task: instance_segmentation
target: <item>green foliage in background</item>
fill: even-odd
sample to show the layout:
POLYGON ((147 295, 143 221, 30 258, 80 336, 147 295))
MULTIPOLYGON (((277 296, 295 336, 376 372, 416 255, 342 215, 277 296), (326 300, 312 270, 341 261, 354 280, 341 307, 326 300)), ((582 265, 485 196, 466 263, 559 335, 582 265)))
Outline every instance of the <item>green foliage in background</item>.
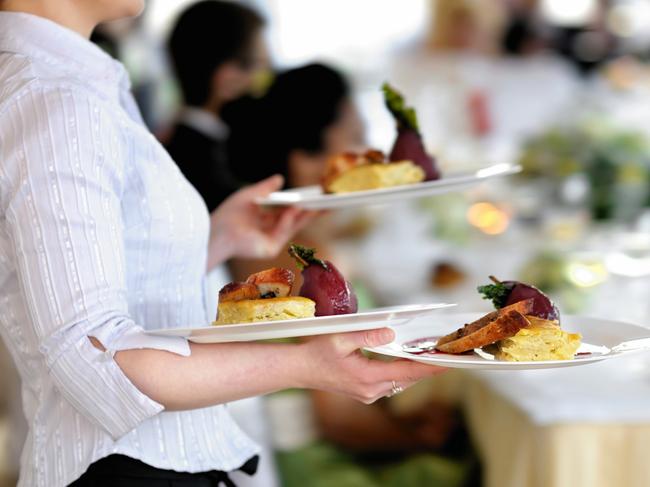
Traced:
POLYGON ((315 443, 294 451, 277 453, 277 459, 283 487, 466 487, 470 468, 467 462, 445 458, 434 454, 419 454, 400 462, 383 462, 370 465, 359 461, 352 455, 325 443, 315 443))
POLYGON ((650 145, 647 139, 640 133, 619 130, 601 121, 591 121, 566 127, 553 128, 529 140, 525 146, 520 159, 524 176, 530 178, 546 178, 559 183, 574 175, 581 174, 585 176, 589 186, 589 194, 586 202, 595 220, 607 220, 631 211, 621 211, 624 205, 636 206, 632 212, 650 204, 650 145), (631 195, 637 195, 631 202, 631 195))

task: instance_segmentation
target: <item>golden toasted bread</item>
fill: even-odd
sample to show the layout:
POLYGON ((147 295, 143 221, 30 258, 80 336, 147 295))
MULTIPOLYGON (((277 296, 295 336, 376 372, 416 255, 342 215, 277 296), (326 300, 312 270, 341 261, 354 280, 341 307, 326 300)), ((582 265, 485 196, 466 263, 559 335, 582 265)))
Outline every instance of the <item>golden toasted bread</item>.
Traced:
POLYGON ((281 297, 277 298, 257 299, 252 300, 219 302, 217 319, 213 324, 217 325, 243 323, 250 323, 264 321, 271 321, 313 317, 315 312, 315 302, 310 299, 302 297, 281 297))
POLYGON ((328 161, 322 185, 325 191, 329 193, 342 193, 385 188, 424 181, 425 175, 422 168, 410 161, 389 162, 380 151, 370 150, 362 154, 346 153, 331 157, 328 161))
POLYGON ((352 168, 364 165, 376 163, 386 163, 385 155, 381 151, 373 150, 369 150, 364 153, 347 152, 333 156, 328 159, 323 179, 323 186, 326 191, 333 181, 352 168))
POLYGON ((562 330, 557 322, 542 319, 532 316, 527 316, 530 325, 520 330, 514 335, 487 347, 486 351, 495 355, 496 359, 510 361, 534 361, 557 360, 568 360, 573 359, 581 343, 581 335, 562 330))

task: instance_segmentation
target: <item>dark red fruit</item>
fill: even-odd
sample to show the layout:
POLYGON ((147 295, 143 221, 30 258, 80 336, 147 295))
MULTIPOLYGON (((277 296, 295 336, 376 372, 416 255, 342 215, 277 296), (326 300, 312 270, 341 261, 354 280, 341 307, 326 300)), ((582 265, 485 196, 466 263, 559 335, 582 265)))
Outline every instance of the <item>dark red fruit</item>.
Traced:
POLYGON ((421 167, 425 173, 425 181, 436 180, 441 177, 434 158, 427 153, 424 147, 420 134, 415 130, 408 128, 398 128, 398 133, 395 141, 389 156, 389 160, 393 162, 408 160, 421 167))
POLYGON ((516 281, 500 281, 492 276, 489 277, 495 283, 479 287, 478 291, 484 295, 484 299, 490 299, 497 309, 528 299, 533 299, 533 311, 529 314, 543 319, 550 320, 559 321, 560 314, 558 309, 547 295, 534 286, 516 281))
POLYGON ((506 281, 504 284, 512 283, 512 289, 507 298, 504 306, 506 306, 528 299, 533 298, 533 308, 530 314, 546 320, 550 320, 559 321, 560 315, 558 308, 554 304, 549 297, 537 288, 531 285, 525 284, 520 282, 506 281))
POLYGON ((397 130, 397 136, 388 159, 392 162, 408 160, 419 166, 425 171, 425 181, 440 179, 441 175, 434 158, 426 152, 419 129, 416 111, 413 107, 407 106, 403 95, 385 82, 382 87, 385 104, 396 122, 397 130))
POLYGON ((356 295, 350 284, 330 261, 323 261, 314 257, 315 251, 292 243, 289 250, 290 255, 295 258, 302 271, 303 283, 299 295, 311 299, 316 303, 315 316, 325 316, 356 313, 358 309, 358 304, 356 295))

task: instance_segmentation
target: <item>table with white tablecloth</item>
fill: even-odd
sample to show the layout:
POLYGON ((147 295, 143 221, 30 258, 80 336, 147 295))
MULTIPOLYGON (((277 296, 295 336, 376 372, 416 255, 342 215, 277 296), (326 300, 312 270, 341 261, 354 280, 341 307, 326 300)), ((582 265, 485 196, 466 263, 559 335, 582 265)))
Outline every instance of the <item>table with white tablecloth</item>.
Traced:
POLYGON ((642 354, 582 367, 544 371, 484 372, 467 376, 462 401, 475 444, 484 463, 485 487, 644 487, 650 485, 650 463, 646 457, 650 448, 650 355, 642 354))

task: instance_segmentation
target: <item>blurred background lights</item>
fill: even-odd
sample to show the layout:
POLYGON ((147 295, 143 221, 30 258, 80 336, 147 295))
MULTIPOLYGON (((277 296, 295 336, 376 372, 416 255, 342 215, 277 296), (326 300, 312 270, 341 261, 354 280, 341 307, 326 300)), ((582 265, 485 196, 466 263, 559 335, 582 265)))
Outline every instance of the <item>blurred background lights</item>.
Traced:
POLYGON ((569 281, 578 287, 584 288, 591 287, 601 284, 607 279, 608 273, 606 268, 602 262, 598 261, 578 261, 569 263, 566 270, 569 281))
POLYGON ((502 209, 489 202, 480 202, 471 205, 467 212, 467 219, 469 223, 488 235, 495 235, 503 233, 507 229, 510 222, 510 216, 502 209))
POLYGON ((578 26, 585 25, 593 19, 597 11, 597 0, 543 0, 541 4, 541 9, 542 13, 550 23, 563 26, 578 26))
POLYGON ((639 34, 650 25, 650 2, 647 0, 632 0, 621 3, 612 6, 607 15, 606 19, 607 25, 610 31, 615 34, 622 37, 630 37, 639 34))

